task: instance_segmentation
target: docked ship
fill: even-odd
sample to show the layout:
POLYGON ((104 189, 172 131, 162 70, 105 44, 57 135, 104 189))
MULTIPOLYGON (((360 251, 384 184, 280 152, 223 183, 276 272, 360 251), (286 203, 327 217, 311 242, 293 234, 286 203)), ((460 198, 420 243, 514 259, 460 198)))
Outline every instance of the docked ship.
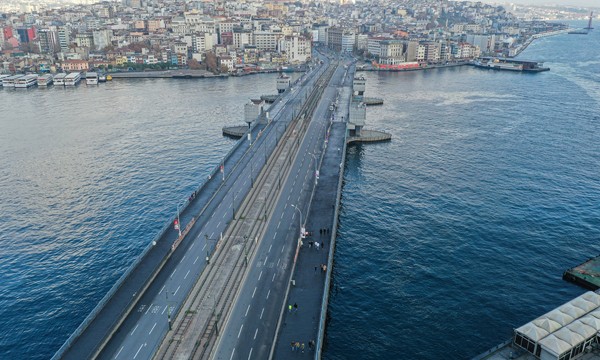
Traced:
POLYGON ((504 58, 488 57, 484 57, 473 60, 470 64, 476 67, 497 70, 501 70, 521 72, 541 72, 551 70, 547 67, 544 67, 542 62, 532 61, 517 60, 504 58))
POLYGON ((87 86, 88 85, 97 85, 99 81, 99 78, 98 73, 94 72, 87 72, 85 77, 87 86))
POLYGON ((35 74, 29 74, 16 79, 14 86, 16 88, 28 88, 37 85, 37 80, 38 76, 35 74))
POLYGON ((3 86, 3 81, 5 78, 10 77, 10 75, 6 75, 6 74, 4 75, 0 75, 0 86, 3 86))
POLYGON ((24 76, 22 75, 12 75, 14 76, 9 76, 2 79, 2 86, 5 88, 14 88, 17 80, 22 77, 24 76))
POLYGON ((58 73, 54 78, 54 84, 57 86, 64 86, 65 84, 65 77, 68 75, 65 73, 58 73))
POLYGON ((52 85, 53 83, 54 78, 53 77, 51 74, 44 74, 39 76, 38 75, 37 82, 38 86, 41 87, 46 87, 52 85))
POLYGON ((65 77, 64 81, 64 85, 67 86, 75 86, 80 82, 81 78, 81 74, 78 72, 72 72, 74 73, 70 73, 65 77))

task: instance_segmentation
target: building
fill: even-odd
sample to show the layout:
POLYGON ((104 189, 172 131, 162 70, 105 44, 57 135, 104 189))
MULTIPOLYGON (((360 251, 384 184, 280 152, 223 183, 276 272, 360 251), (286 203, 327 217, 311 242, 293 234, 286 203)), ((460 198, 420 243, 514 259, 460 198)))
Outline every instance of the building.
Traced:
POLYGON ((280 40, 279 48, 281 52, 285 52, 287 56, 288 62, 293 63, 303 63, 310 60, 312 54, 311 51, 311 41, 303 36, 286 36, 280 40))
POLYGON ((105 30, 94 30, 92 34, 93 36, 93 43, 96 48, 100 50, 112 44, 113 31, 108 29, 103 29, 105 30))
POLYGON ((61 66, 64 71, 86 71, 89 69, 89 65, 87 61, 83 60, 66 60, 62 62, 61 66))
POLYGON ((342 28, 338 27, 332 27, 328 29, 327 34, 327 46, 334 51, 341 52, 342 50, 342 38, 344 31, 342 28))
POLYGON ((252 45, 256 46, 257 49, 262 50, 277 50, 278 43, 279 39, 283 37, 283 35, 281 32, 267 31, 255 31, 253 34, 253 40, 252 45))
POLYGON ((53 30, 47 29, 43 29, 38 32, 38 39, 39 49, 41 53, 46 54, 53 54, 57 52, 60 48, 58 34, 58 32, 53 30))

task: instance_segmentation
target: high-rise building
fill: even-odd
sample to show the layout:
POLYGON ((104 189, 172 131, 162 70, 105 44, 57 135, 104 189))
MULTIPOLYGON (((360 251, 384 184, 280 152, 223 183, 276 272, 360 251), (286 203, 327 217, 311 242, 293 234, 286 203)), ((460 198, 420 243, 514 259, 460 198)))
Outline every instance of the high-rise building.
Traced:
POLYGON ((71 40, 70 34, 70 30, 66 27, 62 26, 57 29, 58 34, 59 46, 60 44, 61 51, 65 52, 68 51, 71 40))
POLYGON ((38 40, 39 44, 40 52, 46 54, 52 54, 56 53, 59 48, 59 43, 58 32, 54 30, 47 29, 43 29, 38 32, 38 40))

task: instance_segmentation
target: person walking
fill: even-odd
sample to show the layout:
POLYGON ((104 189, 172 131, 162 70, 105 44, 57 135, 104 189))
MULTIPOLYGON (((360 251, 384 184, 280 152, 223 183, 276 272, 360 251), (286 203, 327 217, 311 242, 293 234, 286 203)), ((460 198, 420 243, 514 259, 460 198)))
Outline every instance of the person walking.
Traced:
POLYGON ((290 313, 292 309, 292 305, 290 303, 288 306, 289 311, 290 313))
POLYGON ((305 348, 305 344, 303 342, 300 347, 302 353, 304 353, 305 348))
POLYGON ((298 308, 298 307, 297 303, 294 303, 293 308, 294 306, 294 311, 297 312, 298 308))
POLYGON ((291 351, 293 352, 295 349, 295 343, 293 340, 291 343, 291 351))

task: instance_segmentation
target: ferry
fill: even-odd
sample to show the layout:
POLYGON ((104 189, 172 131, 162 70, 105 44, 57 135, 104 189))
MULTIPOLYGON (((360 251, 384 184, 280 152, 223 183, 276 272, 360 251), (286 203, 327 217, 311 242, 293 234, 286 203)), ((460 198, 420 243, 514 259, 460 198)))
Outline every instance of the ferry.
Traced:
POLYGON ((75 86, 80 82, 81 78, 81 74, 79 72, 75 72, 73 73, 69 73, 65 78, 64 82, 65 86, 75 86))
POLYGON ((86 78, 86 84, 89 85, 97 85, 99 81, 99 77, 97 73, 95 72, 87 72, 86 75, 85 80, 86 78))
POLYGON ((4 79, 8 77, 10 77, 10 75, 0 75, 0 86, 3 86, 3 83, 2 85, 3 79, 4 79))
POLYGON ((497 70, 502 70, 522 72, 537 72, 548 71, 551 69, 543 66, 543 62, 516 60, 512 59, 489 57, 484 57, 473 60, 470 64, 476 67, 497 70))
POLYGON ((49 74, 43 74, 45 75, 40 75, 37 80, 38 86, 42 87, 46 87, 52 85, 53 83, 53 76, 49 74))
POLYGON ((15 75, 7 77, 3 79, 2 80, 2 84, 4 88, 14 88, 16 83, 16 80, 24 76, 22 75, 15 75))
POLYGON ((57 86, 64 86, 65 84, 65 77, 68 75, 65 73, 60 73, 54 76, 54 84, 57 86))
POLYGON ((28 88, 36 85, 38 76, 35 74, 28 74, 30 75, 26 75, 19 78, 15 81, 15 88, 28 88))

